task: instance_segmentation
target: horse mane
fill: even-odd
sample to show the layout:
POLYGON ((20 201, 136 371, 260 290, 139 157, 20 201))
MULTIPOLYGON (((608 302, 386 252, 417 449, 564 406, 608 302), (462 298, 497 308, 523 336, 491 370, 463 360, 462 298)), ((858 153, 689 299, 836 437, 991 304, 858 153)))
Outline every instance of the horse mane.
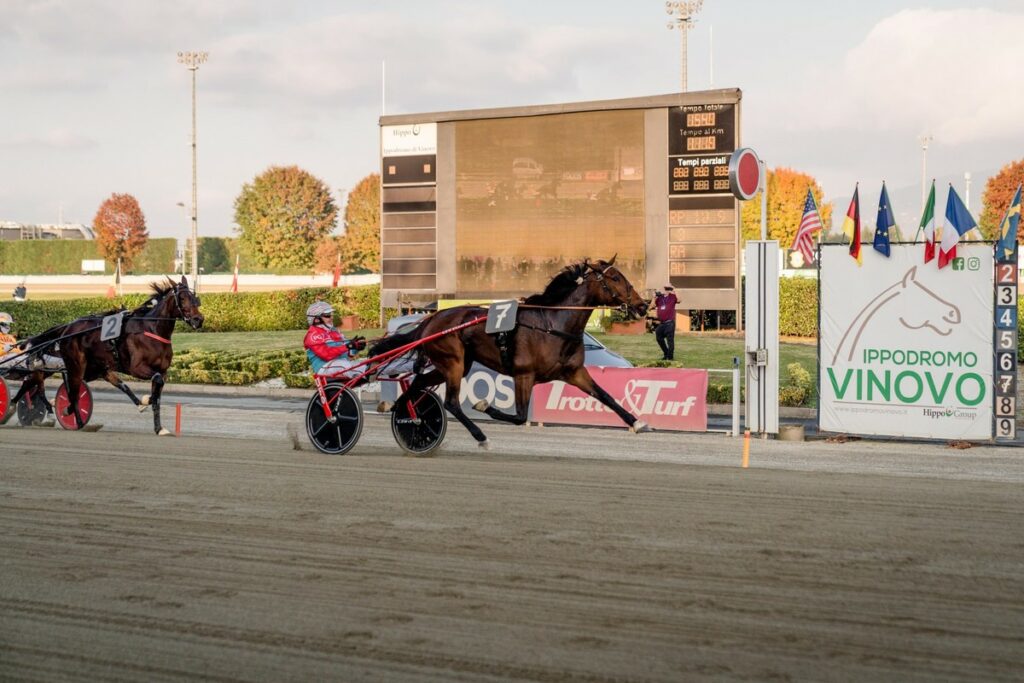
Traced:
POLYGON ((537 305, 552 305, 562 302, 573 291, 579 286, 578 280, 583 277, 590 266, 587 261, 568 264, 552 278, 542 293, 530 295, 522 303, 537 305))
POLYGON ((150 283, 150 288, 154 295, 148 299, 141 305, 132 311, 132 315, 146 315, 152 312, 156 305, 162 298, 173 290, 176 284, 169 277, 163 282, 158 281, 150 283))

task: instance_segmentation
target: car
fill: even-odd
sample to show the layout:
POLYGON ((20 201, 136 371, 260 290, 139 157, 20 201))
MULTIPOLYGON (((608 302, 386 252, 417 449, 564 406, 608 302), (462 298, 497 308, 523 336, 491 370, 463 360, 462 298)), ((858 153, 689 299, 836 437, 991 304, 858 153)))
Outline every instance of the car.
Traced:
MULTIPOLYGON (((515 411, 514 383, 511 377, 496 372, 478 363, 474 363, 469 373, 463 378, 460 392, 461 404, 464 412, 472 419, 491 419, 485 414, 477 411, 472 408, 478 401, 483 400, 500 410, 511 413, 515 411)), ((585 357, 585 365, 622 368, 634 367, 628 360, 608 348, 598 340, 588 333, 584 331, 583 338, 585 357)), ((412 313, 391 318, 386 326, 387 334, 403 333, 412 329, 427 315, 423 313, 412 313)), ((382 400, 392 403, 398 398, 398 382, 381 382, 381 396, 382 400)), ((443 395, 443 386, 438 391, 443 395)))
POLYGON ((543 175, 543 165, 539 164, 536 160, 526 157, 521 157, 513 159, 512 166, 512 172, 515 177, 526 178, 536 178, 543 175))

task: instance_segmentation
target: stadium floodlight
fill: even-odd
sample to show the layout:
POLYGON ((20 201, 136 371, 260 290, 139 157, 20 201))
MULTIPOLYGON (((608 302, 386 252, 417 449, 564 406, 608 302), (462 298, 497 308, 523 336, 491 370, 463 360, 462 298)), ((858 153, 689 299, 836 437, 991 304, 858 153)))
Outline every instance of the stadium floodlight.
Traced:
POLYGON ((681 92, 686 92, 688 88, 688 69, 687 62, 688 40, 688 33, 695 21, 695 16, 702 8, 703 0, 671 0, 665 2, 666 13, 672 16, 672 20, 667 25, 668 29, 678 29, 681 37, 681 92))
POLYGON ((191 288, 198 293, 198 248, 197 211, 197 163, 196 110, 196 73, 200 65, 207 61, 209 53, 204 51, 186 51, 177 53, 177 60, 192 72, 192 133, 191 137, 192 157, 192 194, 191 217, 191 288))

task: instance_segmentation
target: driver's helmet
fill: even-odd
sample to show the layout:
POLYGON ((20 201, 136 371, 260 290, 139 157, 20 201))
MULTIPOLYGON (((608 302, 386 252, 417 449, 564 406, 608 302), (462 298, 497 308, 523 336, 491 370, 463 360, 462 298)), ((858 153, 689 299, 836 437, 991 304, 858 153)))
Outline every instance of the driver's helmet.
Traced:
POLYGON ((330 303, 323 301, 317 301, 310 305, 306 312, 307 322, 311 327, 319 317, 329 314, 333 314, 334 310, 330 303))
POLYGON ((8 313, 4 312, 0 312, 0 332, 7 334, 10 332, 11 325, 13 324, 13 320, 12 316, 8 313))

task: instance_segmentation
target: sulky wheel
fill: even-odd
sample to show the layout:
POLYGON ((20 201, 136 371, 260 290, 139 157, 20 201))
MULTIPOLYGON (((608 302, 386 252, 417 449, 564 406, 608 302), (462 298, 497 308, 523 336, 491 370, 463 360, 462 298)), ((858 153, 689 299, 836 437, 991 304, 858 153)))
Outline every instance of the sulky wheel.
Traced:
POLYGON ((327 407, 331 410, 332 419, 327 417, 320 392, 315 393, 308 403, 305 422, 308 436, 316 448, 324 454, 343 455, 355 446, 361 434, 363 423, 363 414, 361 405, 354 393, 339 383, 328 383, 324 388, 323 392, 327 399, 327 407))
POLYGON ((10 396, 6 382, 3 378, 0 378, 0 424, 4 424, 8 418, 7 413, 10 408, 10 396))
MULTIPOLYGON (((41 386, 36 385, 25 391, 19 400, 17 406, 17 412, 19 424, 23 426, 29 426, 40 425, 46 417, 47 409, 45 398, 42 394, 43 390, 41 386)), ((48 425, 52 427, 52 422, 48 425)))
POLYGON ((399 446, 408 453, 418 456, 429 455, 440 446, 446 433, 447 417, 442 401, 433 391, 421 389, 409 392, 397 401, 392 411, 391 426, 394 437, 399 446))
MULTIPOLYGON (((67 430, 77 430, 79 427, 73 414, 68 414, 69 403, 66 383, 62 383, 57 391, 54 403, 56 418, 61 427, 67 430)), ((78 411, 83 427, 88 423, 93 411, 93 401, 91 391, 86 383, 82 382, 80 386, 78 400, 78 411)))

